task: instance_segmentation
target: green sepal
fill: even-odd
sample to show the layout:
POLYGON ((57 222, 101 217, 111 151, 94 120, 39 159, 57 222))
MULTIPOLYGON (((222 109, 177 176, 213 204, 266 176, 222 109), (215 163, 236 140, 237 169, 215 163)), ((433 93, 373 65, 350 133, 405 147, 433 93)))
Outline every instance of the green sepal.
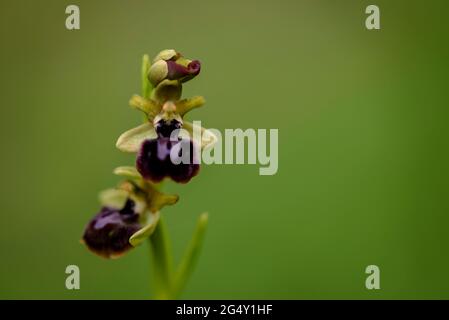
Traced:
POLYGON ((142 178, 140 174, 135 167, 131 166, 121 166, 114 169, 113 173, 119 176, 120 176, 134 180, 136 180, 140 181, 142 178))
POLYGON ((162 60, 157 60, 159 61, 154 62, 150 69, 149 70, 148 75, 148 79, 150 83, 154 86, 158 86, 158 84, 167 78, 168 72, 168 66, 166 61, 162 60))
POLYGON ((201 149, 212 146, 217 142, 217 138, 213 132, 202 127, 195 125, 191 122, 185 121, 183 124, 183 129, 185 129, 189 134, 187 137, 181 129, 180 137, 185 138, 189 138, 193 139, 194 137, 193 133, 194 129, 200 131, 201 133, 201 149))
POLYGON ((156 227, 160 217, 160 215, 159 211, 152 213, 148 211, 146 211, 143 216, 145 221, 141 222, 144 226, 136 232, 130 237, 129 242, 134 247, 139 245, 153 233, 156 227))
POLYGON ((151 123, 147 122, 135 128, 129 130, 123 133, 118 139, 116 143, 116 147, 120 150, 124 152, 129 152, 134 153, 138 152, 143 141, 147 139, 153 139, 157 138, 157 134, 154 129, 153 125, 151 123))
MULTIPOLYGON (((128 152, 137 153, 140 149, 141 144, 148 139, 153 139, 157 138, 157 134, 154 129, 153 125, 149 123, 146 123, 135 128, 129 130, 122 134, 117 140, 116 147, 120 150, 124 152, 128 152)), ((180 138, 193 138, 193 132, 196 128, 201 134, 201 148, 209 147, 216 143, 217 139, 213 132, 202 127, 196 126, 195 127, 192 123, 185 121, 182 128, 186 130, 180 130, 180 138)))
POLYGON ((154 63, 160 60, 164 60, 167 61, 173 59, 179 58, 180 54, 175 51, 177 50, 171 49, 165 49, 158 53, 158 55, 153 59, 153 63, 154 63))
POLYGON ((99 193, 99 199, 102 206, 113 208, 119 210, 123 208, 129 196, 129 192, 125 190, 117 189, 107 189, 99 193))

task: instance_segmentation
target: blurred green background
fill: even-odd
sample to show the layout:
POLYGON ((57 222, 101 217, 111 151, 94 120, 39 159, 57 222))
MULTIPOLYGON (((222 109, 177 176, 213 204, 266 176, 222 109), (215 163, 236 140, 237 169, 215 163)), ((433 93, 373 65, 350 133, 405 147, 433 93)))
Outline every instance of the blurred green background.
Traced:
POLYGON ((144 52, 153 56, 162 49, 173 48, 202 62, 202 74, 184 87, 184 96, 203 95, 208 103, 188 116, 212 128, 279 128, 279 172, 274 176, 258 176, 258 165, 204 165, 200 175, 187 185, 165 184, 165 190, 180 194, 180 203, 163 211, 171 235, 176 261, 180 257, 190 237, 199 213, 209 211, 210 221, 202 256, 182 298, 296 298, 449 298, 448 103, 447 77, 449 72, 448 1, 374 1, 381 9, 381 31, 368 31, 365 27, 365 8, 373 1, 117 1, 1 1, 0 10, 1 170, 2 174, 0 212, 0 298, 150 298, 151 287, 149 248, 146 243, 119 260, 107 261, 94 256, 79 243, 85 224, 99 208, 96 194, 120 181, 111 172, 114 167, 134 163, 134 157, 114 149, 117 136, 140 123, 142 116, 128 107, 129 96, 140 91, 140 61, 144 52), (65 290, 65 266, 75 264, 81 268, 81 291, 65 290), (81 30, 65 30, 65 6, 77 3, 81 12, 81 30), (365 287, 365 268, 372 263, 381 268, 381 290, 368 291, 365 287))

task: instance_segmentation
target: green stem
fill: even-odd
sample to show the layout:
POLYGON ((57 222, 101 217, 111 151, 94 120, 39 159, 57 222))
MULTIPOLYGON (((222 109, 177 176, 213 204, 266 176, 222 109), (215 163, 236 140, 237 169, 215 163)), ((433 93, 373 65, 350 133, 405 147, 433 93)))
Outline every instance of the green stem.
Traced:
MULTIPOLYGON (((197 226, 191 241, 177 270, 176 274, 173 274, 173 266, 170 243, 166 226, 161 216, 155 230, 149 239, 152 257, 155 299, 174 299, 180 294, 193 270, 199 255, 208 221, 208 215, 205 213, 200 216, 197 226)), ((142 96, 147 99, 150 99, 151 93, 153 88, 147 77, 150 66, 149 55, 143 55, 141 74, 142 88, 142 96)), ((191 100, 197 103, 189 107, 199 106, 204 101, 198 100, 191 100)), ((144 122, 148 121, 145 116, 144 122)))
POLYGON ((149 239, 150 241, 153 267, 155 296, 156 299, 173 299, 172 286, 172 261, 170 243, 167 230, 164 221, 161 217, 155 230, 149 239))
POLYGON ((142 96, 147 99, 149 99, 151 95, 152 87, 152 86, 147 77, 148 76, 148 72, 151 65, 149 56, 146 53, 144 56, 143 54, 141 73, 142 92, 142 96))

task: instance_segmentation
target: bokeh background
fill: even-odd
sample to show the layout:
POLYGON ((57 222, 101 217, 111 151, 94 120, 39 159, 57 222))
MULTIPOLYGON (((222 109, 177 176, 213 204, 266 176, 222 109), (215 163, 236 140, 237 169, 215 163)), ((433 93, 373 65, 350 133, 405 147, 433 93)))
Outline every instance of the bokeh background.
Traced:
POLYGON ((294 299, 317 298, 449 298, 448 89, 449 54, 447 1, 285 1, 117 1, 46 1, 1 0, 0 5, 1 180, 0 223, 0 298, 122 299, 149 299, 151 290, 149 247, 145 244, 119 260, 107 261, 92 255, 79 242, 85 224, 99 208, 96 194, 120 181, 111 172, 115 166, 133 164, 134 157, 115 150, 115 140, 122 132, 140 123, 142 115, 128 107, 129 96, 140 91, 140 65, 142 53, 154 55, 163 48, 175 48, 189 57, 201 59, 203 68, 200 76, 185 86, 185 97, 201 94, 208 100, 206 106, 189 114, 191 120, 201 120, 205 126, 215 128, 279 128, 279 172, 274 176, 258 176, 258 165, 204 165, 200 175, 187 185, 165 184, 165 190, 180 194, 180 203, 163 211, 171 236, 175 259, 179 260, 201 212, 210 212, 210 223, 200 261, 182 298, 279 298, 294 299), (373 2, 381 8, 381 31, 365 30, 365 7, 373 2), (65 6, 77 3, 81 11, 81 31, 65 30, 65 6), (365 290, 365 268, 372 263, 381 268, 381 291, 365 290), (81 290, 71 291, 65 289, 65 266, 75 264, 81 268, 81 290))

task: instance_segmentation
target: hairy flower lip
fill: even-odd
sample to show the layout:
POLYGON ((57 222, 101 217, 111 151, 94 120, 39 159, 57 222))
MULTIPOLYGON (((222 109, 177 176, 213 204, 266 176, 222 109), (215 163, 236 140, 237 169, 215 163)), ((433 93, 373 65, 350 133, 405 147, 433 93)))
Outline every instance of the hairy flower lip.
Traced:
POLYGON ((135 202, 129 198, 122 209, 118 209, 104 206, 89 222, 85 229, 82 240, 89 250, 98 255, 105 258, 117 258, 125 253, 134 247, 129 242, 130 237, 142 228, 139 219, 140 215, 134 211, 135 202))
POLYGON ((198 174, 200 167, 196 158, 195 148, 197 148, 192 140, 188 139, 182 139, 178 141, 174 141, 169 138, 163 137, 159 137, 156 139, 148 139, 143 142, 137 156, 136 163, 137 171, 146 179, 156 183, 161 181, 167 177, 178 183, 188 183, 192 178, 198 174), (170 154, 173 148, 178 146, 184 143, 189 143, 190 151, 190 162, 187 164, 183 163, 175 164, 172 162, 170 154))

